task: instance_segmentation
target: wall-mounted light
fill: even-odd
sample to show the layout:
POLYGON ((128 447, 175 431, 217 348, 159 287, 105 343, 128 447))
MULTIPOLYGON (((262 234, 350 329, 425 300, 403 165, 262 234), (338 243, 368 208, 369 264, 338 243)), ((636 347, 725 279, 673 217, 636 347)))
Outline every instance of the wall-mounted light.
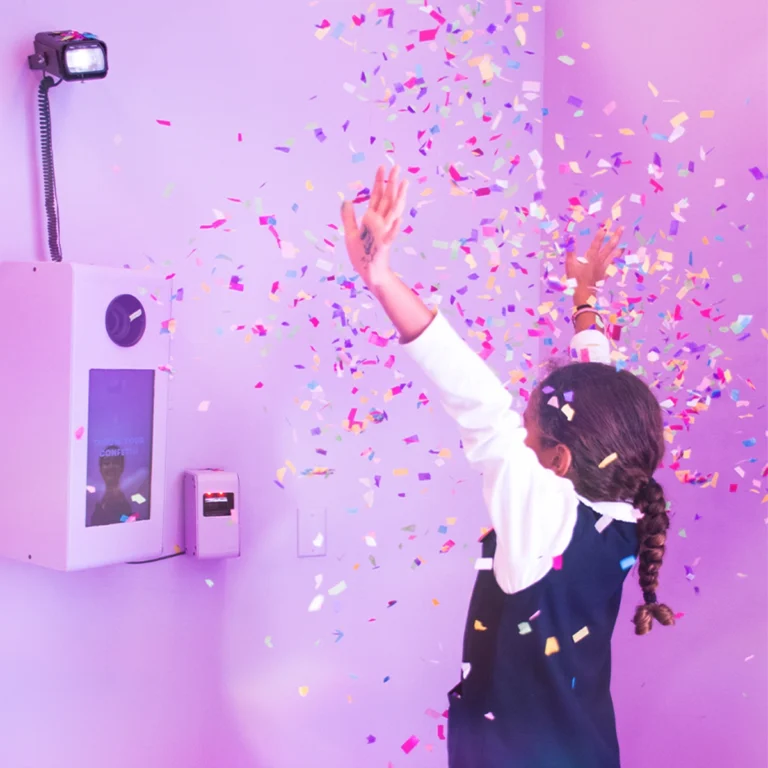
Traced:
POLYGON ((58 262, 62 260, 52 141, 49 90, 64 81, 83 81, 106 78, 108 69, 106 44, 91 33, 80 33, 75 31, 39 32, 34 39, 34 53, 28 57, 29 68, 45 73, 38 90, 38 102, 45 204, 47 220, 48 244, 51 259, 58 262), (59 78, 56 82, 51 75, 59 78))
POLYGON ((79 81, 105 78, 108 70, 107 46, 90 33, 80 33, 73 31, 62 31, 60 32, 43 32, 36 34, 34 42, 35 53, 28 57, 30 68, 34 70, 43 70, 66 81, 79 81))

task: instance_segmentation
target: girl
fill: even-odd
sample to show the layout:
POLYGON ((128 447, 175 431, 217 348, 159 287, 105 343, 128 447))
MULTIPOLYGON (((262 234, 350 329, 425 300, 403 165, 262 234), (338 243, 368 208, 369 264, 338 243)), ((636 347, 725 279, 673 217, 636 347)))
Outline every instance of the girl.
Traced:
POLYGON ((380 167, 360 228, 350 202, 342 207, 346 244, 352 265, 382 305, 399 334, 405 349, 438 389, 445 409, 458 422, 468 462, 483 474, 483 489, 493 528, 483 539, 465 632, 461 682, 449 693, 448 746, 450 768, 619 768, 619 754, 610 689, 611 641, 626 573, 639 555, 639 576, 644 600, 633 617, 637 634, 649 633, 654 619, 667 626, 675 622, 672 611, 655 599, 669 522, 662 488, 652 477, 663 455, 662 411, 647 386, 630 373, 611 368, 609 343, 602 333, 588 326, 596 317, 594 291, 617 252, 621 231, 602 230, 583 259, 567 255, 567 275, 576 280, 573 353, 580 362, 553 371, 534 391, 523 417, 511 409, 512 398, 490 369, 461 339, 441 314, 433 313, 389 268, 389 249, 400 226, 407 186, 393 169, 386 184, 380 167))

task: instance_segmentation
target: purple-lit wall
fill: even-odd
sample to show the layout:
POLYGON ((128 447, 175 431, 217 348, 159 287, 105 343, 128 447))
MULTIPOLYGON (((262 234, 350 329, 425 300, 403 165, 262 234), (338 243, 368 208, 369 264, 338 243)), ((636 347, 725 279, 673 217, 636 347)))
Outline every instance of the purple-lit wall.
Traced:
POLYGON ((661 473, 673 514, 668 553, 661 574, 659 596, 684 615, 674 629, 656 628, 649 637, 635 638, 629 620, 639 593, 635 580, 627 590, 615 636, 613 686, 625 767, 741 765, 756 768, 768 764, 767 592, 765 524, 766 394, 766 274, 768 180, 757 181, 749 170, 756 166, 768 174, 768 124, 766 118, 766 7, 758 1, 721 6, 711 2, 577 3, 553 0, 547 4, 545 157, 548 208, 551 215, 568 213, 568 198, 578 197, 587 208, 602 195, 601 221, 618 201, 632 251, 645 242, 650 261, 672 269, 651 274, 637 264, 613 290, 614 307, 628 321, 633 298, 640 325, 623 330, 620 343, 633 370, 643 365, 649 380, 660 382, 659 399, 675 398, 666 423, 679 429, 668 449, 691 452, 680 459, 678 469, 703 479, 717 473, 716 488, 681 483, 670 470, 661 473), (653 135, 673 136, 673 119, 685 112, 684 135, 671 142, 653 135), (664 177, 653 177, 663 190, 654 191, 648 169, 658 153, 664 177), (677 234, 670 237, 675 205, 686 202, 677 234), (715 390, 722 395, 698 415, 694 409, 715 390), (581 174, 563 172, 570 160, 578 163, 581 174), (738 315, 754 316, 742 333, 738 315), (631 194, 644 195, 645 204, 631 203, 631 194))
POLYGON ((646 208, 623 202, 622 222, 644 213, 640 234, 668 227, 673 203, 690 199, 676 242, 667 290, 621 343, 664 348, 662 316, 683 284, 688 250, 713 278, 679 301, 684 319, 669 333, 688 333, 660 357, 689 361, 674 419, 705 374, 710 351, 674 354, 688 341, 722 347, 718 365, 734 375, 722 395, 673 445, 692 449, 682 468, 721 475, 716 490, 668 482, 676 516, 661 594, 685 616, 677 628, 636 640, 623 621, 617 633, 615 688, 626 765, 692 766, 712 756, 750 768, 760 766, 765 710, 765 566, 759 477, 765 454, 765 316, 765 187, 746 173, 755 164, 766 171, 765 60, 738 61, 766 38, 745 10, 701 17, 690 51, 681 47, 684 21, 662 6, 636 20, 552 1, 545 12, 529 3, 489 0, 479 11, 442 9, 461 36, 449 38, 440 19, 398 0, 392 18, 363 3, 245 3, 228 0, 198 11, 140 1, 125 7, 83 0, 62 8, 47 0, 19 8, 0 31, 1 259, 44 259, 35 116, 36 77, 24 69, 33 33, 61 24, 97 32, 110 46, 111 73, 104 82, 62 86, 51 93, 64 258, 170 274, 184 298, 168 310, 176 319, 169 428, 167 550, 181 543, 179 477, 184 467, 221 465, 241 473, 244 556, 239 561, 201 564, 181 558, 158 564, 62 574, 0 563, 0 685, 6 704, 0 724, 0 765, 18 768, 185 765, 194 768, 292 768, 296 766, 443 766, 444 693, 457 679, 460 641, 478 536, 486 520, 477 482, 460 456, 457 436, 420 375, 387 339, 392 327, 349 275, 338 239, 338 192, 351 198, 388 156, 412 169, 413 231, 402 236, 396 265, 425 298, 437 300, 517 394, 534 381, 537 345, 551 338, 538 280, 540 224, 567 211, 568 196, 645 192, 646 208), (327 558, 296 557, 297 510, 323 509, 328 513, 327 558), (643 136, 642 114, 659 123, 685 109, 690 117, 685 136, 672 145, 643 136), (636 164, 592 179, 596 159, 619 150, 636 164), (655 150, 663 157, 665 191, 653 197, 645 169, 655 150), (746 340, 719 330, 741 314, 755 314, 746 340), (718 306, 719 322, 702 318, 690 298, 718 306), (558 164, 577 159, 583 176, 559 175, 558 164), (694 175, 677 179, 676 163, 696 161, 694 175), (584 117, 574 118, 569 95, 583 99, 584 117), (699 120, 702 109, 716 109, 714 120, 699 120), (701 164, 698 146, 716 149, 701 164))

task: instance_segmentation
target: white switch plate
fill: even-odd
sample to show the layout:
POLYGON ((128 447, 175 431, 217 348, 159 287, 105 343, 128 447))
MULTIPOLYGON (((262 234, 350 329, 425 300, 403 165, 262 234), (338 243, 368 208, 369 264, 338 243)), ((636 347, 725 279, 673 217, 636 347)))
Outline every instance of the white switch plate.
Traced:
POLYGON ((297 512, 298 532, 297 542, 298 546, 298 557, 318 557, 327 555, 327 537, 326 533, 327 523, 327 508, 313 508, 303 509, 299 508, 297 512))

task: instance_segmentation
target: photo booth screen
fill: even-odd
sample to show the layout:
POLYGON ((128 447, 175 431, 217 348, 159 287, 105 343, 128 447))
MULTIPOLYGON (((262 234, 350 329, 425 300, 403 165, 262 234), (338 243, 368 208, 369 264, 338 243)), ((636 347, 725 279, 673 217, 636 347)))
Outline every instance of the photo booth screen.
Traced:
POLYGON ((108 370, 92 369, 89 373, 89 393, 87 438, 86 527, 149 520, 151 504, 150 495, 151 477, 154 392, 154 370, 108 370))

